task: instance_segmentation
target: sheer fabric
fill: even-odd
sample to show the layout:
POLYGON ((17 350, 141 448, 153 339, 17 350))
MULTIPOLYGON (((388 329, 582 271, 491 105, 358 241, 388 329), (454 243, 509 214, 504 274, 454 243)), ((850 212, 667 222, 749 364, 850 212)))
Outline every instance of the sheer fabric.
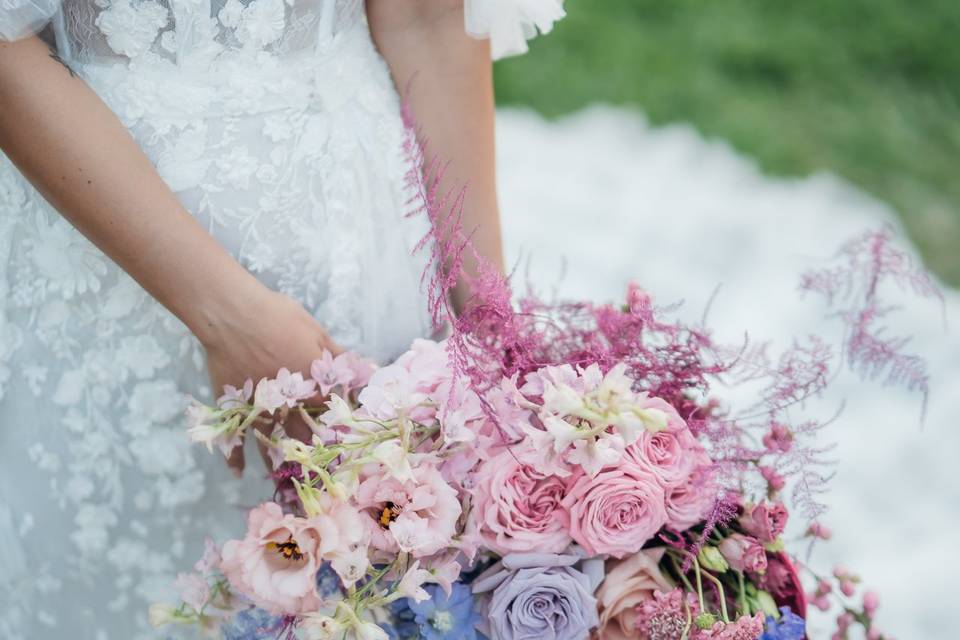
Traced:
MULTIPOLYGON (((424 261, 411 252, 426 223, 405 216, 407 199, 399 100, 386 67, 370 40, 362 0, 64 0, 0 0, 0 40, 23 37, 52 22, 59 54, 112 108, 186 207, 249 270, 269 286, 296 298, 345 346, 386 361, 430 329, 419 281, 424 261)), ((182 418, 185 394, 209 395, 201 347, 184 326, 55 212, 0 153, 0 637, 9 640, 129 640, 158 637, 145 623, 148 602, 172 599, 171 581, 200 555, 205 534, 223 537, 242 530, 242 510, 267 497, 269 485, 251 467, 244 482, 234 481, 219 459, 187 445, 182 418)), ((517 48, 514 35, 488 13, 473 24, 476 33, 493 37, 498 52, 517 48)))

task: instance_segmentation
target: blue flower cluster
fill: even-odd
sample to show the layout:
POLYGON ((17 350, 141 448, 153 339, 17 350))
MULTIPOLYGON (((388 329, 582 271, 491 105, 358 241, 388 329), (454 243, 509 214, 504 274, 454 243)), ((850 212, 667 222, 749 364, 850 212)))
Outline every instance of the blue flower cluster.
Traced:
POLYGON ((271 615, 262 609, 251 607, 237 613, 221 626, 220 631, 222 640, 275 640, 283 623, 283 619, 271 615))
POLYGON ((764 633, 759 640, 803 640, 805 633, 805 620, 792 612, 789 607, 780 607, 781 615, 779 619, 769 615, 766 620, 764 633))
POLYGON ((393 624, 382 626, 392 640, 484 640, 484 636, 475 630, 480 618, 469 586, 460 583, 454 583, 449 597, 438 585, 428 585, 424 587, 431 597, 419 603, 409 599, 397 601, 392 608, 393 624))

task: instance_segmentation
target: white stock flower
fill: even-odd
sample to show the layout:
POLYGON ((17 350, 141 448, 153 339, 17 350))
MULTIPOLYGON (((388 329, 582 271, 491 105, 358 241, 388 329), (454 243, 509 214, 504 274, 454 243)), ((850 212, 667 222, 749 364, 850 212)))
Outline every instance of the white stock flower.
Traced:
POLYGON ((624 448, 624 441, 619 435, 607 434, 597 439, 588 438, 575 441, 573 449, 565 455, 568 462, 579 465, 592 477, 597 475, 603 467, 616 464, 621 458, 624 448))
POLYGON ((409 460, 408 453, 396 439, 385 441, 376 446, 371 455, 373 459, 379 462, 387 468, 389 474, 401 482, 406 482, 414 480, 413 470, 409 460))
POLYGON ((355 628, 357 640, 389 640, 389 637, 385 631, 379 626, 371 622, 360 622, 355 628))
POLYGON ((573 414, 579 409, 583 407, 584 401, 582 395, 568 385, 563 383, 559 383, 555 384, 545 381, 543 393, 543 406, 545 410, 559 416, 565 416, 573 414))
POLYGON ((571 443, 581 438, 581 434, 577 427, 564 420, 553 415, 542 415, 541 421, 552 440, 552 445, 553 449, 556 453, 560 453, 566 450, 571 443))
POLYGON ((305 640, 334 640, 343 630, 343 625, 335 619, 329 616, 308 614, 302 620, 299 626, 300 631, 303 632, 305 640))
POLYGON ((420 561, 417 559, 404 575, 397 587, 397 593, 406 598, 411 598, 417 602, 421 602, 430 599, 430 594, 421 586, 425 583, 431 580, 431 572, 425 569, 420 569, 420 561))

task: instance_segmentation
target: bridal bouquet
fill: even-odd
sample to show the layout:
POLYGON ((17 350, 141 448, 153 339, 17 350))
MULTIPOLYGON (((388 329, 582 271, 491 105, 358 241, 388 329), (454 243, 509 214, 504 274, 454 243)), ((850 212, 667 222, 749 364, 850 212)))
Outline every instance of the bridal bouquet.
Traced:
MULTIPOLYGON (((828 610, 833 593, 843 598, 835 639, 858 624, 871 640, 883 638, 872 623, 878 597, 868 590, 855 602, 859 579, 841 566, 804 589, 799 562, 783 539, 789 512, 783 500, 791 475, 797 479, 792 502, 817 517, 818 451, 802 443, 816 425, 783 423, 779 413, 821 389, 827 373, 824 344, 798 345, 774 364, 743 348, 730 358, 701 331, 659 320, 648 294, 632 286, 625 306, 549 305, 529 300, 511 311, 492 303, 461 319, 446 342, 419 340, 393 364, 379 368, 353 354, 324 354, 306 374, 280 370, 275 378, 228 388, 213 407, 195 403, 189 410, 191 439, 228 455, 251 428, 269 449, 277 482, 276 498, 249 511, 247 534, 218 547, 210 543, 196 573, 179 577, 183 600, 179 606, 156 605, 150 613, 154 623, 193 623, 226 639, 280 638, 573 639, 802 640, 808 604, 828 610), (734 416, 710 391, 706 381, 743 368, 766 385, 760 393, 765 410, 734 416), (286 437, 281 425, 296 413, 314 432, 309 443, 286 437)), ((809 541, 830 538, 828 529, 814 519, 805 532, 809 541)), ((900 359, 901 378, 919 363, 900 359)))
POLYGON ((925 273, 894 247, 888 230, 866 234, 843 247, 837 262, 803 277, 802 290, 823 296, 847 330, 838 349, 814 335, 776 355, 765 345, 722 346, 705 327, 665 319, 674 309, 655 305, 649 294, 632 284, 623 304, 549 303, 533 295, 516 300, 505 278, 483 264, 472 280, 473 299, 458 315, 447 305, 464 251, 470 250, 453 205, 423 182, 422 159, 411 134, 411 184, 433 225, 424 243, 433 256, 427 278, 435 321, 449 328, 445 341, 418 340, 393 363, 379 368, 352 353, 325 354, 305 373, 281 369, 274 378, 226 388, 214 407, 194 402, 188 413, 190 438, 227 455, 252 433, 268 448, 277 488, 274 499, 249 511, 247 531, 219 546, 210 541, 194 573, 179 576, 180 605, 155 604, 150 613, 153 624, 189 623, 226 640, 282 639, 571 640, 805 640, 808 606, 837 613, 834 639, 843 640, 857 626, 869 640, 888 638, 873 624, 879 598, 845 567, 817 574, 806 561, 813 543, 830 538, 820 500, 831 470, 818 434, 827 421, 803 417, 807 401, 823 392, 840 361, 864 374, 926 393, 924 362, 901 351, 905 341, 887 336, 877 327, 890 308, 878 301, 883 285, 898 286, 922 295, 938 295, 925 273), (313 431, 309 442, 288 438, 282 426, 295 415, 313 431), (716 390, 726 385, 752 398, 736 408, 716 390), (789 540, 785 532, 790 518, 801 524, 789 540))

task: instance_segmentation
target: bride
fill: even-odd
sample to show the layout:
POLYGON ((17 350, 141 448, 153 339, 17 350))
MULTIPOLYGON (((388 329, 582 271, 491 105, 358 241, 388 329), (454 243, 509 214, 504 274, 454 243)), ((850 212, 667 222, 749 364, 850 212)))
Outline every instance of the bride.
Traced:
MULTIPOLYGON (((0 0, 0 418, 0 637, 9 640, 150 638, 145 613, 148 602, 164 600, 176 574, 189 568, 204 534, 239 530, 242 511, 270 491, 259 467, 237 483, 215 459, 192 454, 183 431, 184 394, 206 393, 287 367, 301 370, 324 349, 350 348, 384 362, 431 329, 419 283, 424 261, 411 253, 426 224, 408 212, 398 86, 404 89, 432 152, 452 162, 449 183, 471 183, 464 219, 483 258, 502 264, 493 167, 493 110, 490 58, 525 50, 525 40, 563 15, 560 0, 431 0, 156 0, 0 0)), ((245 465, 240 454, 228 462, 237 475, 245 465)))

